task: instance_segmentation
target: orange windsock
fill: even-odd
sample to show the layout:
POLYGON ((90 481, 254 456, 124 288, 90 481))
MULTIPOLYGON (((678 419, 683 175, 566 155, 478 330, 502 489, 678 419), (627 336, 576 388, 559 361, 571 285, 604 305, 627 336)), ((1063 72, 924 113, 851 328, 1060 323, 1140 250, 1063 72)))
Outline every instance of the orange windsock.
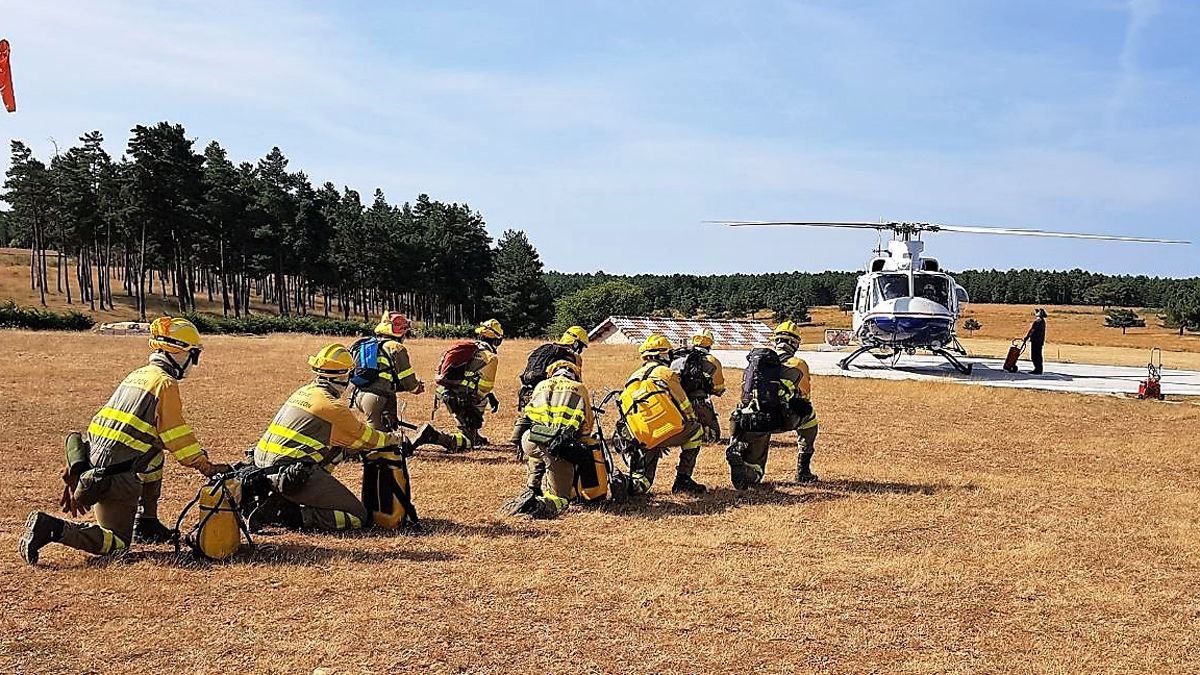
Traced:
POLYGON ((16 112, 16 104, 13 89, 10 65, 10 46, 8 40, 0 39, 0 96, 7 111, 10 113, 16 112))

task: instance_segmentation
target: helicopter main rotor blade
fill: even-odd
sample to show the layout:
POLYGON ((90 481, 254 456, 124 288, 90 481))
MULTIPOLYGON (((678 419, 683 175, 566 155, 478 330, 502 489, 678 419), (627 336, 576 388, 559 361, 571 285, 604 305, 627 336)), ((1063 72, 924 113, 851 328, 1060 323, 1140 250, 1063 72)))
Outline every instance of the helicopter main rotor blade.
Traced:
POLYGON ((792 226, 815 227, 826 227, 856 229, 888 230, 893 229, 891 224, 851 221, 758 221, 736 220, 724 220, 720 221, 703 221, 706 223, 724 225, 732 227, 767 226, 792 226))
POLYGON ((927 231, 999 235, 1042 237, 1142 243, 1171 244, 1191 245, 1191 241, 1168 239, 1085 233, 1055 231, 1021 228, 1007 228, 961 225, 952 225, 930 224, 927 231))

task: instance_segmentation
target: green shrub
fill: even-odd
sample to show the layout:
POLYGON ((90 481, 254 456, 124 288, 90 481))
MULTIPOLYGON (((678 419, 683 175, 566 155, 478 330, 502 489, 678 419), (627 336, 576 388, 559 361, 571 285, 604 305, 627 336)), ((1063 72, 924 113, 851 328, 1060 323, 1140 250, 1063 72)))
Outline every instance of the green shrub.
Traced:
POLYGON ((336 336, 358 336, 371 334, 372 326, 359 321, 307 316, 292 316, 282 317, 271 315, 251 315, 240 317, 218 317, 202 314, 186 314, 185 317, 194 323, 202 334, 249 334, 262 335, 272 333, 305 333, 336 336))
POLYGON ((14 301, 9 301, 0 306, 0 328, 21 328, 35 330, 70 330, 75 331, 90 330, 95 324, 94 319, 88 315, 77 311, 70 311, 62 313, 41 309, 19 307, 14 301))
POLYGON ((414 337, 421 337, 437 339, 460 339, 473 337, 474 333, 474 326, 465 324, 426 324, 419 327, 414 327, 413 331, 414 337))

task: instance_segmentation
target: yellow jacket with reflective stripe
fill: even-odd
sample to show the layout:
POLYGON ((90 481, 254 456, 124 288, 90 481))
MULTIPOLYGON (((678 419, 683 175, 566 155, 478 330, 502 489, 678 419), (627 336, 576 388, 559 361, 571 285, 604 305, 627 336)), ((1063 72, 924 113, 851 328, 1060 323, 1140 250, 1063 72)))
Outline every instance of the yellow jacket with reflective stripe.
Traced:
POLYGON ((380 373, 379 377, 392 386, 393 391, 404 392, 411 392, 416 390, 420 383, 416 375, 406 348, 402 343, 394 339, 383 337, 378 337, 381 341, 379 355, 380 373))
MULTIPOLYGON (((798 393, 803 399, 811 401, 811 380, 810 367, 804 359, 785 349, 777 349, 782 361, 781 376, 781 383, 785 401, 791 398, 794 392, 798 393)), ((805 429, 817 426, 818 420, 814 407, 813 412, 803 420, 798 429, 805 429)))
POLYGON ((117 388, 104 406, 93 417, 87 430, 93 466, 105 466, 135 459, 134 471, 145 472, 149 464, 157 458, 159 451, 168 451, 183 465, 193 467, 208 459, 189 424, 185 422, 177 380, 169 374, 163 355, 153 354, 149 364, 130 373, 117 388))
POLYGON ((626 387, 638 380, 649 379, 656 381, 663 389, 667 390, 686 421, 695 419, 695 412, 686 394, 683 389, 678 376, 670 367, 654 362, 648 362, 641 367, 634 371, 626 383, 626 387))
POLYGON ((466 365, 463 380, 446 382, 442 387, 446 389, 469 392, 476 402, 482 401, 494 388, 498 366, 498 358, 494 351, 492 346, 483 341, 479 341, 476 353, 466 365))
POLYGON ((722 364, 716 357, 706 352, 704 356, 703 370, 710 380, 712 384, 712 395, 717 396, 721 396, 726 390, 722 364))
POLYGON ((564 427, 577 431, 581 436, 592 433, 594 426, 594 417, 592 409, 590 395, 585 385, 569 377, 559 375, 546 379, 536 386, 529 402, 522 412, 530 422, 555 427, 564 427))
POLYGON ((389 444, 389 437, 360 420, 327 384, 317 381, 302 387, 292 394, 276 415, 258 442, 254 455, 255 464, 261 467, 270 466, 281 462, 306 461, 326 464, 337 461, 342 451, 353 453, 385 447, 389 444))

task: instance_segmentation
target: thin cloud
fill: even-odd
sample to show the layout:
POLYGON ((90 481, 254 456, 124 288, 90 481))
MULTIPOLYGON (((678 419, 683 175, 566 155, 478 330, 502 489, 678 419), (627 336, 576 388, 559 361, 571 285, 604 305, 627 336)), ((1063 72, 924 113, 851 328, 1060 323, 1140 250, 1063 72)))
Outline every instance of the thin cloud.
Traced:
POLYGON ((1105 125, 1107 131, 1111 133, 1114 129, 1122 112, 1129 107, 1139 93, 1141 77, 1138 64, 1138 56, 1141 50, 1144 32, 1151 21, 1161 10, 1160 0, 1128 0, 1128 16, 1121 50, 1118 58, 1119 76, 1115 90, 1106 110, 1105 125))

